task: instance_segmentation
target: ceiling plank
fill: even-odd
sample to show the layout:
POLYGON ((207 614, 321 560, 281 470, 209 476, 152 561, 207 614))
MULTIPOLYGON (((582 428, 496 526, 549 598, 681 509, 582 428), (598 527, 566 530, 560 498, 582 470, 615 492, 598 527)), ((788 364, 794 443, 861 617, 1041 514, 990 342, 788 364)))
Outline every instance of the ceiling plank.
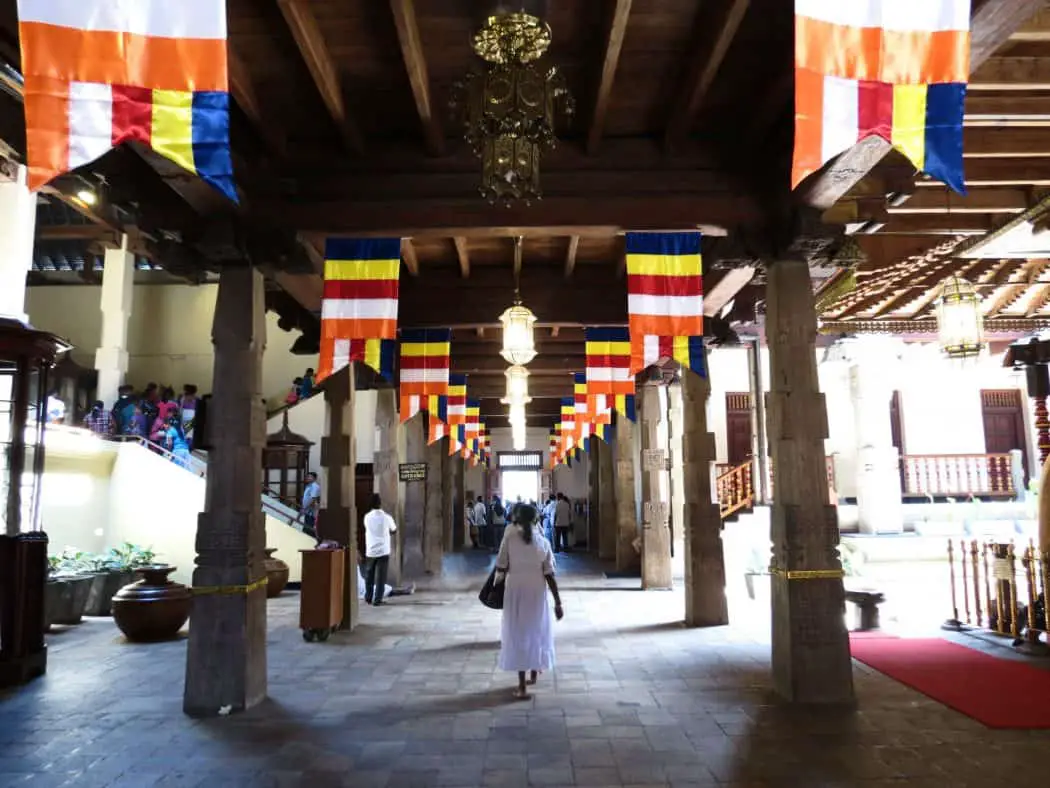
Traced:
MULTIPOLYGON (((1050 186, 1050 157, 979 158, 969 159, 965 162, 965 176, 966 184, 969 188, 982 187, 1015 186, 1050 186)), ((917 191, 922 190, 940 191, 945 188, 942 183, 929 179, 921 179, 916 182, 917 191)))
POLYGON ((417 255, 411 238, 403 238, 401 245, 402 260, 412 276, 419 276, 419 264, 417 255))
POLYGON ((983 235, 996 228, 993 215, 979 213, 926 214, 925 213, 895 215, 878 233, 880 234, 947 236, 964 235, 983 235))
POLYGON ((414 97, 418 115, 422 124, 426 151, 433 156, 440 156, 444 154, 445 140, 440 120, 433 107, 427 64, 423 52, 413 0, 390 0, 391 7, 402 52, 402 56, 414 97))
POLYGON ((601 73, 596 93, 594 109, 586 143, 587 154, 594 154, 600 145, 617 69, 630 14, 632 0, 615 0, 615 4, 608 26, 601 73))
POLYGON ((287 150, 283 137, 277 129, 276 124, 267 122, 262 111, 257 92, 251 79, 250 71, 234 49, 227 46, 227 63, 229 90, 235 101, 252 125, 254 130, 273 154, 283 156, 287 150))
POLYGON ((750 283, 756 271, 755 267, 748 266, 729 269, 710 290, 704 293, 703 304, 704 315, 708 317, 714 317, 746 286, 750 283))
POLYGON ((471 269, 468 244, 467 238, 463 236, 455 236, 453 240, 459 264, 461 276, 464 278, 470 277, 471 269))
POLYGON ((970 164, 970 159, 979 158, 1005 158, 1035 156, 1044 157, 1050 156, 1050 136, 1044 128, 1016 128, 993 126, 989 127, 968 127, 964 129, 964 156, 967 160, 966 165, 970 164))
MULTIPOLYGON (((796 191, 796 197, 805 204, 823 210, 829 208, 843 196, 875 166, 891 149, 891 144, 880 138, 868 138, 855 145, 803 182, 796 191)), ((985 2, 971 17, 971 73, 977 70, 1023 25, 1045 7, 1045 0, 998 0, 998 2, 985 2)))
POLYGON ((992 57, 972 74, 968 86, 968 91, 1002 91, 1045 90, 1050 89, 1050 61, 1043 58, 1027 57, 992 57))
POLYGON ((911 196, 907 201, 896 207, 887 207, 889 215, 923 213, 1020 213, 1029 207, 1029 193, 1027 189, 1017 188, 992 188, 971 190, 967 195, 959 195, 943 187, 939 189, 925 189, 911 196))
POLYGON ((703 103, 718 73, 724 59, 750 6, 750 0, 732 0, 725 6, 723 14, 717 23, 713 25, 701 14, 701 28, 695 37, 701 40, 710 36, 710 31, 718 31, 709 47, 692 47, 692 57, 684 89, 674 102, 672 114, 665 133, 665 147, 673 150, 688 134, 692 122, 703 103))
POLYGON ((318 23, 311 10, 307 0, 276 0, 319 93, 347 148, 357 154, 363 153, 364 145, 360 133, 348 115, 341 80, 318 23))
POLYGON ((575 269, 580 238, 580 235, 571 235, 569 239, 565 263, 565 278, 571 278, 575 269))

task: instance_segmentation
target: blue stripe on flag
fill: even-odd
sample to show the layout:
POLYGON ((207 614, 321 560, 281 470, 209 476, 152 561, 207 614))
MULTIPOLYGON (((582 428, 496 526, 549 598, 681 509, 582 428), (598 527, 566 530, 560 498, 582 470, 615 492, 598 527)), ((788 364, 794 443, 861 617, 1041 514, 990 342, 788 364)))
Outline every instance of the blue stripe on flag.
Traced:
POLYGON ((585 342, 628 342, 630 339, 629 329, 625 327, 621 328, 585 328, 585 342))
POLYGON ((401 259, 401 238, 327 238, 325 246, 325 260, 386 260, 401 259))
POLYGON ((964 108, 967 86, 959 83, 930 84, 927 88, 926 111, 925 159, 924 169, 927 174, 943 182, 959 194, 966 194, 963 154, 963 126, 964 108))
POLYGON ((701 234, 697 231, 675 233, 642 233, 630 232, 626 233, 626 254, 680 256, 701 254, 701 234))

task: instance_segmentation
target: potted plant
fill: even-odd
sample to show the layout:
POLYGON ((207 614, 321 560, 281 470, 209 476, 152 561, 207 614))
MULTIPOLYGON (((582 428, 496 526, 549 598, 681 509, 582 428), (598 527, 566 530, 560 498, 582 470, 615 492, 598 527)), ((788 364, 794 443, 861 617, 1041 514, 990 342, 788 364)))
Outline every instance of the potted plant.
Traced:
POLYGON ((48 628, 53 624, 66 625, 80 624, 95 575, 92 564, 88 561, 89 556, 72 548, 66 548, 61 555, 49 557, 49 579, 46 587, 45 600, 45 617, 48 628))
POLYGON ((156 554, 150 549, 137 546, 126 541, 123 545, 111 549, 105 554, 93 557, 93 564, 100 575, 92 585, 84 615, 95 616, 111 616, 112 600, 119 590, 135 581, 135 568, 153 563, 156 554))

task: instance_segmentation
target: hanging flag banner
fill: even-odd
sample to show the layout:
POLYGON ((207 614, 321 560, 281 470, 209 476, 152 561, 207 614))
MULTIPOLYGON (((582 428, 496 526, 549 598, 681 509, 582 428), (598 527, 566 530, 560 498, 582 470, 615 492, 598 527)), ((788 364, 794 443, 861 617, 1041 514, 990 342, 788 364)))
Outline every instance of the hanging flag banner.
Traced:
POLYGON ((330 238, 325 242, 324 285, 321 315, 321 335, 318 382, 355 361, 364 363, 392 382, 395 363, 401 240, 397 239, 330 238))
POLYGON ((235 203, 237 199, 229 139, 229 111, 226 0, 115 2, 111 0, 17 0, 24 89, 29 189, 37 190, 60 175, 95 161, 122 142, 138 141, 206 182, 235 203))
POLYGON ((795 0, 795 136, 792 189, 832 159, 867 137, 881 137, 906 156, 917 169, 926 173, 960 193, 965 193, 963 166, 963 123, 965 98, 970 69, 970 0, 924 0, 918 3, 899 0, 795 0))
POLYGON ((590 413, 588 399, 588 391, 585 373, 574 373, 574 392, 575 414, 574 418, 575 440, 578 445, 586 445, 591 434, 593 421, 590 413))
POLYGON ((474 400, 468 398, 466 408, 465 450, 472 456, 479 459, 480 450, 479 441, 481 429, 480 416, 480 400, 474 400))
POLYGON ((674 360, 684 368, 705 377, 702 347, 703 331, 703 296, 701 250, 701 235, 697 232, 673 233, 626 233, 626 252, 628 283, 628 317, 631 346, 630 374, 636 375, 647 367, 665 360, 674 360))
POLYGON ((450 434, 447 422, 447 397, 433 395, 428 398, 427 416, 428 434, 428 445, 434 444, 450 434))
POLYGON ((561 433, 562 449, 563 453, 568 453, 576 444, 576 439, 575 416, 576 410, 574 397, 561 398, 561 433))
POLYGON ((428 407, 430 396, 448 396, 451 329, 438 329, 402 329, 400 344, 400 421, 405 422, 428 407))
POLYGON ((448 394, 446 401, 446 420, 449 427, 450 443, 448 452, 452 455, 462 450, 466 442, 465 434, 467 394, 466 375, 450 375, 448 394))
POLYGON ((586 380, 589 412, 593 414, 596 422, 610 422, 613 409, 634 421, 635 380, 630 371, 631 353, 630 334, 628 328, 585 328, 586 380))

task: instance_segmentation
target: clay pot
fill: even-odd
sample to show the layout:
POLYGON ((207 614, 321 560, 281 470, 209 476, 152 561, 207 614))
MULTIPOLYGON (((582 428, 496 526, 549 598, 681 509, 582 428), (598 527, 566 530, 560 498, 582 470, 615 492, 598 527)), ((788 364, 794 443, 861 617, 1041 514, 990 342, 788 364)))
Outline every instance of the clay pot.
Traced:
POLYGON ((122 588, 135 580, 134 571, 130 570, 114 570, 96 576, 92 584, 84 612, 88 616, 110 616, 112 599, 122 588))
POLYGON ((285 588, 288 582, 290 569, 286 562, 272 555, 278 550, 274 548, 265 548, 266 558, 263 563, 267 574, 267 597, 271 598, 279 596, 285 588))
POLYGON ((150 566, 135 569, 136 573, 142 575, 142 579, 123 588, 112 598, 112 611, 115 622, 128 640, 135 642, 149 642, 173 639, 188 619, 192 601, 192 593, 186 586, 168 581, 168 575, 175 571, 177 567, 163 566, 150 566))

